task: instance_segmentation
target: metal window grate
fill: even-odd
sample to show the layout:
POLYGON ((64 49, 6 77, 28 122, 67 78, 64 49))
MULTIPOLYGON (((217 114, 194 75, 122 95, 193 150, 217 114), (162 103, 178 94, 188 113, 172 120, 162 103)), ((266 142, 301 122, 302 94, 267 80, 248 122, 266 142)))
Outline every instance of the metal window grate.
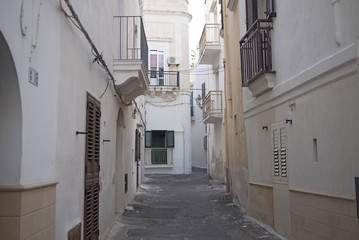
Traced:
POLYGON ((151 164, 167 164, 167 149, 165 148, 152 148, 151 151, 151 164))

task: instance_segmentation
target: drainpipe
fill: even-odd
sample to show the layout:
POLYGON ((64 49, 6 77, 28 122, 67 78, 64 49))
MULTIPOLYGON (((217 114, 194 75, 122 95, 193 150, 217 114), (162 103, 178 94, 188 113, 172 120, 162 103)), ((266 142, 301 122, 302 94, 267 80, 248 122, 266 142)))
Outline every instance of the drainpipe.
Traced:
POLYGON ((226 65, 226 60, 227 60, 229 56, 228 47, 228 38, 227 15, 227 0, 222 0, 222 2, 223 20, 222 18, 224 29, 224 41, 225 55, 225 59, 223 60, 225 73, 224 78, 225 81, 224 88, 226 105, 224 113, 225 121, 225 131, 226 159, 225 163, 226 167, 226 192, 229 193, 231 192, 229 165, 230 158, 229 147, 228 145, 230 141, 229 140, 230 135, 229 134, 229 117, 231 117, 231 112, 232 104, 230 104, 232 99, 228 93, 228 91, 231 91, 231 79, 229 73, 228 67, 226 65))

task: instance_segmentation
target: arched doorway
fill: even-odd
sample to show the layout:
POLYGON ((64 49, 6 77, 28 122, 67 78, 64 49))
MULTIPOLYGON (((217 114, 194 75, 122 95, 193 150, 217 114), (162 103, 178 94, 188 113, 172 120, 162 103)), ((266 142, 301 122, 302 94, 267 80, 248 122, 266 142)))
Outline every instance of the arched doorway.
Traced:
POLYGON ((19 85, 18 79, 14 62, 8 45, 2 33, 0 31, 0 134, 0 185, 15 185, 20 184, 21 165, 22 145, 22 112, 19 85))
POLYGON ((116 187, 115 196, 115 203, 116 201, 115 207, 116 213, 121 213, 124 209, 125 205, 124 196, 124 184, 123 175, 124 177, 123 166, 123 134, 125 125, 124 124, 124 117, 122 108, 120 108, 118 113, 117 122, 116 153, 116 180, 115 189, 116 187))

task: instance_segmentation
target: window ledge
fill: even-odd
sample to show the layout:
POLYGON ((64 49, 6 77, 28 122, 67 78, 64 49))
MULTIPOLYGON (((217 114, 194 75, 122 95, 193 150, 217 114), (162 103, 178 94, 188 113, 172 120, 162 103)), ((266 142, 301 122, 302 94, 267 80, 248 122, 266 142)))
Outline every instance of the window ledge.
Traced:
POLYGON ((149 169, 164 168, 173 168, 173 164, 154 164, 150 165, 145 165, 144 167, 145 169, 149 169))

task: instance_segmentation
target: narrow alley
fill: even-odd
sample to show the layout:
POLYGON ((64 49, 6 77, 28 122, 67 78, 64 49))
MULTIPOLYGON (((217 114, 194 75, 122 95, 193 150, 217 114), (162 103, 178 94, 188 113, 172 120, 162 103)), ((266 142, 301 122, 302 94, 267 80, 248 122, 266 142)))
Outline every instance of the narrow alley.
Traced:
POLYGON ((189 239, 193 240, 204 239, 213 239, 217 240, 236 239, 246 240, 255 239, 280 239, 250 219, 246 217, 243 211, 237 205, 233 204, 230 196, 225 194, 225 187, 208 177, 205 170, 194 168, 192 175, 148 175, 135 197, 133 204, 127 208, 123 215, 117 217, 117 221, 107 235, 107 240, 128 239, 189 239))

